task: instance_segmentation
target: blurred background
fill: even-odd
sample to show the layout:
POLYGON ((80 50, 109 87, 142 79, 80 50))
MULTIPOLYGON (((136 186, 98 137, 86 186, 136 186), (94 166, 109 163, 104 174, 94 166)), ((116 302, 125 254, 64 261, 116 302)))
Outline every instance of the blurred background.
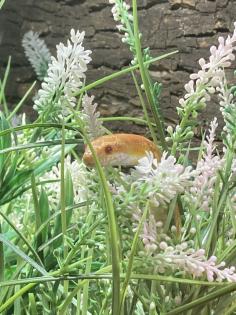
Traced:
MULTIPOLYGON (((121 42, 121 36, 116 28, 111 12, 111 6, 108 1, 102 0, 6 0, 5 4, 0 12, 0 70, 1 76, 7 64, 8 56, 12 56, 12 66, 7 88, 8 102, 13 104, 21 98, 36 78, 35 74, 24 54, 21 43, 23 35, 30 30, 39 32, 41 38, 45 40, 52 54, 55 55, 55 46, 60 42, 66 42, 71 28, 82 30, 86 32, 84 44, 86 49, 92 50, 92 60, 87 73, 87 84, 130 64, 131 55, 127 46, 121 42)), ((142 41, 143 47, 149 46, 153 57, 178 49, 180 53, 151 66, 152 77, 163 84, 163 88, 160 102, 165 116, 169 122, 175 123, 177 118, 175 109, 178 104, 178 100, 184 93, 184 84, 189 81, 189 74, 199 69, 197 61, 202 57, 208 58, 210 45, 217 44, 217 38, 221 35, 226 36, 233 28, 233 23, 236 18, 236 0, 138 0, 139 7, 140 27, 143 36, 142 41)), ((99 106, 99 110, 103 116, 119 115, 140 116, 142 111, 138 97, 130 75, 126 75, 97 88, 92 91, 99 106)), ((221 117, 217 104, 212 102, 202 116, 202 127, 215 116, 221 117)), ((131 125, 123 122, 112 124, 112 129, 122 131, 131 131, 139 133, 145 133, 143 126, 131 125)), ((32 105, 32 99, 28 98, 23 110, 33 118, 35 114, 32 105)), ((229 80, 233 82, 233 73, 232 68, 229 72, 229 80)))

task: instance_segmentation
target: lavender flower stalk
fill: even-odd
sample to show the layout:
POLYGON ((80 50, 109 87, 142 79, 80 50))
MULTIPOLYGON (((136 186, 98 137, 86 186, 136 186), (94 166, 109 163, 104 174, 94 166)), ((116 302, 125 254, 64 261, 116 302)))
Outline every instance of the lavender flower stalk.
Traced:
MULTIPOLYGON (((128 44, 130 50, 133 54, 134 58, 131 62, 133 65, 137 64, 136 50, 134 33, 133 16, 130 12, 130 5, 125 2, 126 1, 120 0, 109 0, 109 4, 113 4, 111 11, 113 15, 114 21, 119 22, 116 26, 119 32, 123 35, 122 40, 122 42, 128 44)), ((147 61, 151 59, 149 48, 145 48, 143 51, 144 61, 147 61)), ((140 38, 142 35, 140 32, 139 34, 140 38)))
POLYGON ((176 163, 175 157, 171 156, 167 156, 166 152, 163 153, 160 163, 159 164, 150 151, 145 158, 139 159, 139 164, 135 168, 132 175, 135 181, 134 185, 139 186, 141 182, 146 184, 146 193, 148 198, 158 206, 167 204, 178 194, 184 192, 185 188, 191 186, 191 178, 195 173, 190 166, 185 168, 181 165, 176 163))
POLYGON ((236 21, 234 24, 235 28, 232 37, 228 36, 226 40, 222 37, 218 38, 219 43, 218 47, 212 46, 210 49, 211 54, 208 62, 202 58, 198 61, 202 69, 198 73, 190 74, 190 81, 185 86, 186 93, 184 97, 179 100, 181 107, 177 109, 179 114, 182 119, 180 124, 176 128, 174 132, 171 127, 166 129, 169 134, 168 141, 171 139, 173 143, 173 147, 172 154, 176 151, 178 144, 189 140, 193 135, 192 126, 196 125, 196 120, 199 111, 205 108, 206 104, 211 98, 211 94, 216 92, 217 87, 219 87, 224 76, 224 68, 229 67, 234 59, 233 51, 236 49, 236 21))
MULTIPOLYGON (((123 35, 122 41, 123 43, 127 43, 129 46, 135 57, 135 51, 136 51, 135 47, 135 43, 133 25, 133 18, 132 14, 129 13, 130 5, 125 2, 126 1, 118 0, 109 0, 109 3, 114 5, 113 6, 111 10, 113 17, 116 22, 121 22, 116 27, 124 36, 123 35)), ((138 61, 136 59, 132 61, 132 64, 134 64, 138 61)))
POLYGON ((236 130, 236 109, 233 92, 232 94, 230 89, 227 85, 227 80, 225 76, 224 76, 221 81, 218 87, 216 88, 219 94, 218 95, 220 99, 220 109, 222 113, 225 122, 224 131, 229 135, 228 139, 228 141, 230 137, 235 138, 236 130))
POLYGON ((224 280, 231 282, 236 282, 236 278, 235 267, 225 268, 225 262, 217 263, 217 256, 212 256, 208 259, 206 258, 204 249, 200 249, 196 250, 188 247, 187 243, 183 243, 174 247, 172 246, 168 246, 166 242, 160 242, 159 247, 162 252, 154 256, 156 261, 160 259, 160 271, 163 272, 169 268, 176 270, 181 270, 188 274, 191 274, 194 278, 201 277, 205 275, 208 281, 211 282, 216 281, 220 282, 224 280))
POLYGON ((34 69, 39 80, 43 80, 47 72, 48 68, 48 64, 50 63, 51 59, 51 54, 47 46, 46 45, 45 41, 39 38, 39 34, 36 32, 30 31, 26 33, 25 33, 22 40, 22 45, 24 49, 26 55, 29 61, 34 69))
POLYGON ((83 121, 85 122, 86 126, 87 132, 91 140, 92 140, 100 136, 104 135, 104 130, 102 126, 102 121, 97 120, 100 116, 100 112, 96 111, 97 107, 97 103, 93 104, 94 96, 89 97, 87 94, 83 97, 82 106, 83 104, 83 109, 82 113, 84 114, 83 117, 83 121))
POLYGON ((198 162, 196 168, 196 175, 193 182, 192 186, 190 189, 190 193, 189 197, 191 204, 193 204, 195 209, 200 209, 205 211, 209 211, 211 204, 214 191, 214 186, 217 176, 218 171, 220 170, 223 165, 224 159, 219 157, 219 156, 214 154, 215 148, 214 144, 215 137, 215 133, 218 125, 216 117, 211 123, 211 128, 209 134, 204 142, 204 149, 202 157, 198 162))
POLYGON ((78 92, 79 88, 83 85, 87 68, 87 64, 91 61, 90 55, 92 51, 85 50, 83 46, 84 32, 76 32, 73 28, 70 33, 72 37, 67 41, 67 45, 60 43, 57 47, 57 58, 52 57, 49 67, 47 75, 45 78, 41 88, 38 93, 38 98, 35 102, 34 108, 40 113, 47 113, 47 116, 54 114, 54 117, 62 114, 67 116, 68 112, 67 105, 75 106, 76 98, 73 96, 75 92, 78 92))

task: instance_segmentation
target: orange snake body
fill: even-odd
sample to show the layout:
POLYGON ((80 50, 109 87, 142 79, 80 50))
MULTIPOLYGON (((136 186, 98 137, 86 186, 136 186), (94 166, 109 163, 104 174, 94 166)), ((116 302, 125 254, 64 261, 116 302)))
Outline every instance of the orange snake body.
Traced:
MULTIPOLYGON (((147 152, 151 151, 156 159, 160 162, 161 155, 160 151, 154 143, 148 139, 140 135, 120 133, 121 134, 115 134, 107 135, 100 137, 96 139, 91 142, 94 149, 100 161, 103 166, 134 166, 138 164, 138 160, 145 156, 147 152)), ((95 164, 92 153, 87 146, 85 152, 83 156, 83 160, 86 165, 92 168, 95 164)))
MULTIPOLYGON (((134 134, 128 134, 123 133, 119 134, 106 135, 96 139, 91 142, 94 149, 100 161, 103 166, 134 166, 138 164, 138 160, 144 157, 147 152, 152 152, 155 158, 160 161, 161 157, 161 153, 157 146, 153 142, 146 138, 142 136, 134 134)), ((91 152, 87 146, 85 152, 83 156, 83 160, 86 165, 90 167, 94 167, 95 163, 91 152)), ((176 204, 175 211, 175 224, 177 228, 177 232, 179 235, 181 225, 180 214, 178 206, 176 204)), ((160 209, 155 217, 158 220, 166 221, 166 210, 160 209)))

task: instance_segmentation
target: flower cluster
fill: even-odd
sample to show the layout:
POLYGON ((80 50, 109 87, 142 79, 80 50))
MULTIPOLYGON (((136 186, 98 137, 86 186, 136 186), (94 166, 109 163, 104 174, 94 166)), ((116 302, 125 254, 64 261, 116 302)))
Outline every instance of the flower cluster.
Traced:
MULTIPOLYGON (((133 54, 134 58, 130 63, 134 65, 137 64, 136 50, 134 34, 133 17, 131 13, 129 13, 130 7, 131 6, 124 1, 122 0, 109 0, 109 4, 113 4, 112 10, 113 17, 116 22, 120 22, 121 23, 116 26, 120 33, 123 34, 122 41, 124 43, 128 44, 130 50, 133 54)), ((149 48, 144 48, 143 53, 144 61, 147 61, 151 59, 149 48)), ((140 38, 142 35, 140 32, 139 34, 140 38)))
POLYGON ((236 109, 233 92, 232 94, 230 87, 229 89, 227 86, 227 81, 225 76, 224 76, 221 81, 218 87, 217 86, 218 95, 220 99, 220 109, 222 113, 225 122, 224 131, 229 135, 235 137, 236 127, 236 109))
POLYGON ((94 96, 89 97, 87 94, 83 97, 82 106, 83 104, 83 112, 82 110, 83 116, 83 121, 85 122, 86 128, 87 131, 91 140, 92 140, 104 134, 104 130, 102 126, 102 121, 98 120, 100 116, 100 112, 96 111, 97 107, 97 103, 93 104, 94 96))
MULTIPOLYGON (((162 227, 162 222, 160 221, 157 222, 154 215, 150 214, 148 218, 145 221, 143 225, 143 229, 141 235, 140 233, 140 237, 142 240, 146 251, 149 253, 155 252, 157 248, 158 236, 158 228, 162 227)), ((140 213, 138 211, 134 212, 133 217, 134 222, 136 221, 137 223, 140 222, 141 216, 141 212, 139 209, 140 213)), ((134 225, 135 227, 135 222, 134 225)))
MULTIPOLYGON (((229 67, 232 61, 235 57, 233 52, 236 48, 236 21, 234 24, 235 28, 232 37, 228 36, 226 40, 222 37, 219 37, 219 47, 213 46, 209 49, 211 54, 208 62, 202 58, 198 61, 202 69, 196 73, 190 75, 190 81, 185 86, 186 93, 183 99, 182 97, 179 102, 181 107, 177 109, 179 114, 183 119, 181 124, 177 126, 174 132, 170 127, 168 140, 172 139, 173 143, 179 143, 190 139, 188 133, 192 131, 192 127, 196 123, 195 121, 199 111, 205 108, 206 104, 211 98, 211 94, 215 93, 221 85, 225 75, 224 68, 229 67)), ((191 136, 193 136, 192 132, 191 136)))
MULTIPOLYGON (((82 202, 88 199, 89 186, 88 179, 88 174, 85 166, 83 163, 79 163, 77 160, 71 161, 71 156, 67 155, 65 162, 65 175, 67 171, 70 175, 73 183, 74 201, 76 203, 82 202)), ((56 181, 47 186, 49 197, 50 202, 57 205, 60 198, 60 192, 61 186, 60 182, 61 174, 61 165, 59 162, 57 166, 53 166, 51 171, 47 172, 43 177, 43 179, 48 180, 48 179, 56 181)))
POLYGON ((33 67, 39 80, 43 80, 47 72, 48 68, 48 64, 50 63, 51 59, 51 54, 48 48, 45 43, 45 41, 39 38, 39 34, 37 32, 29 31, 23 36, 22 43, 23 49, 24 47, 25 54, 33 67))
POLYGON ((114 5, 113 6, 111 10, 114 20, 121 23, 116 26, 119 31, 120 32, 124 33, 124 37, 122 38, 122 42, 127 43, 130 47, 131 51, 135 52, 135 44, 134 39, 133 28, 132 24, 133 18, 132 14, 129 13, 130 7, 125 1, 117 0, 109 0, 109 3, 114 5))
POLYGON ((90 55, 92 51, 85 50, 83 46, 84 32, 76 32, 73 28, 70 33, 72 37, 67 42, 67 46, 61 43, 57 47, 57 58, 52 57, 48 70, 47 75, 44 79, 42 86, 38 93, 38 97, 35 103, 34 107, 39 113, 46 112, 48 116, 52 113, 68 115, 68 109, 66 105, 75 106, 76 100, 73 93, 78 92, 79 88, 83 85, 87 68, 87 64, 91 61, 90 55))
POLYGON ((202 69, 197 73, 191 74, 190 77, 191 80, 185 86, 187 93, 184 97, 184 99, 180 99, 181 106, 185 107, 189 100, 193 98, 196 103, 200 101, 204 102, 210 100, 210 95, 215 92, 215 88, 219 85, 222 80, 224 73, 223 69, 230 66, 232 61, 235 59, 233 52, 236 48, 236 21, 234 24, 235 28, 232 37, 228 36, 226 40, 222 37, 218 38, 219 43, 218 47, 214 46, 210 48, 211 55, 207 63, 204 58, 199 59, 199 63, 202 69))
POLYGON ((213 143, 215 139, 215 132, 218 125, 216 117, 211 123, 211 128, 209 134, 204 142, 204 145, 202 157, 198 162, 196 168, 196 172, 197 174, 194 179, 192 187, 190 189, 190 199, 192 204, 194 205, 195 209, 201 209, 209 212, 214 189, 214 185, 216 180, 217 174, 219 170, 223 165, 224 160, 219 157, 218 155, 214 155, 215 147, 213 143))
POLYGON ((135 181, 133 184, 139 186, 141 181, 146 184, 146 191, 147 195, 152 202, 158 206, 161 204, 164 205, 168 204, 177 194, 184 192, 185 188, 191 186, 192 183, 191 178, 195 173, 190 166, 185 168, 180 164, 176 164, 176 159, 172 156, 167 156, 167 153, 163 153, 160 163, 158 163, 151 152, 148 152, 145 158, 140 159, 138 164, 132 174, 135 181))
POLYGON ((201 277, 205 275, 210 283, 215 280, 220 282, 224 280, 231 282, 236 282, 236 278, 235 267, 225 268, 225 262, 217 263, 217 257, 213 256, 207 259, 205 255, 205 250, 203 249, 194 250, 193 248, 188 248, 188 244, 185 242, 179 245, 173 246, 169 246, 166 242, 162 242, 158 245, 161 252, 154 256, 156 261, 160 260, 159 272, 164 272, 168 268, 176 270, 184 271, 185 273, 190 274, 194 277, 201 277))

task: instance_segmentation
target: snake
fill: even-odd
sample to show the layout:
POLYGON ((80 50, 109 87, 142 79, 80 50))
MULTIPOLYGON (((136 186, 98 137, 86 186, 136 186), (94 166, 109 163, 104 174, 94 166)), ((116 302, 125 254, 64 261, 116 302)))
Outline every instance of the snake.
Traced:
MULTIPOLYGON (((159 162, 161 158, 161 154, 160 150, 152 141, 145 137, 137 134, 118 133, 116 134, 107 135, 96 138, 91 143, 102 166, 120 166, 131 167, 137 165, 139 160, 144 157, 145 157, 147 152, 152 152, 153 155, 159 162)), ((87 145, 83 157, 84 164, 89 167, 95 167, 95 162, 92 153, 87 145)))
MULTIPOLYGON (((129 167, 136 166, 141 158, 146 157, 147 152, 151 152, 156 160, 160 163, 161 157, 161 151, 152 141, 145 137, 137 134, 118 133, 116 134, 106 135, 94 139, 91 143, 100 162, 104 167, 111 166, 122 166, 129 167)), ((93 155, 88 146, 86 146, 83 158, 84 163, 89 167, 94 167, 95 163, 93 155)), ((181 225, 180 212, 177 204, 174 213, 174 218, 175 224, 177 228, 177 233, 179 236, 181 225)), ((164 221, 166 220, 166 213, 161 213, 155 218, 164 221)))

